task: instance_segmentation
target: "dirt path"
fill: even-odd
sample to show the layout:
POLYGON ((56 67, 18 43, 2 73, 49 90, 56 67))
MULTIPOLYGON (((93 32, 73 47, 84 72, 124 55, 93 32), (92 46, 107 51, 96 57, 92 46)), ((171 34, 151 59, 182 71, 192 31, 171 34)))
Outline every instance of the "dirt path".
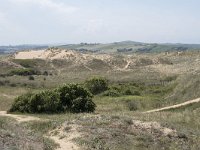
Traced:
MULTIPOLYGON (((50 135, 44 137, 46 137, 51 139, 56 142, 55 143, 59 144, 59 148, 56 149, 59 150, 78 150, 79 148, 78 146, 74 144, 73 139, 76 138, 80 137, 80 133, 77 130, 77 126, 73 125, 68 127, 69 128, 69 132, 64 132, 66 129, 66 127, 61 127, 63 128, 56 129, 50 132, 50 135), (58 133, 59 134, 54 134, 54 133, 58 133)), ((42 121, 41 119, 33 116, 21 115, 11 114, 7 114, 7 112, 5 111, 0 111, 0 116, 4 116, 13 118, 17 120, 18 122, 19 123, 33 121, 42 121)))
POLYGON ((60 128, 58 128, 54 130, 49 133, 50 135, 47 137, 53 140, 60 145, 58 149, 57 147, 57 150, 77 150, 81 149, 73 142, 73 139, 80 137, 81 137, 81 135, 77 130, 78 126, 76 125, 72 125, 68 126, 63 126, 60 128))
POLYGON ((128 69, 128 68, 131 63, 132 62, 128 60, 126 66, 124 68, 125 70, 128 69))
POLYGON ((200 102, 200 98, 199 98, 192 100, 179 104, 171 106, 165 107, 158 109, 156 109, 144 112, 145 113, 150 113, 157 112, 165 110, 167 110, 175 108, 179 108, 183 106, 186 106, 191 104, 200 102))
POLYGON ((8 115, 6 111, 0 111, 0 116, 12 117, 12 118, 16 119, 19 123, 24 122, 33 121, 37 121, 41 119, 36 117, 24 115, 9 114, 8 115))

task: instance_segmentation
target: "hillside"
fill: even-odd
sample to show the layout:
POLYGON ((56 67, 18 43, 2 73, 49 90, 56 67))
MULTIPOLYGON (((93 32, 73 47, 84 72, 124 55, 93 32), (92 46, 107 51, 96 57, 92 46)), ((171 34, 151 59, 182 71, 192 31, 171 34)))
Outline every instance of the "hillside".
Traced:
MULTIPOLYGON (((199 122, 200 72, 200 51, 192 51, 149 53, 95 53, 88 51, 78 51, 70 49, 56 48, 46 48, 48 49, 19 51, 11 55, 1 55, 0 60, 0 124, 1 128, 0 147, 7 149, 22 149, 28 145, 32 149, 48 149, 55 150, 59 149, 56 144, 61 148, 76 149, 92 149, 97 150, 101 148, 114 150, 135 149, 144 149, 148 150, 165 149, 175 149, 182 150, 199 149, 200 136, 199 129, 200 127, 199 122), (42 93, 42 91, 53 91, 65 83, 77 83, 88 90, 86 82, 93 77, 102 77, 106 79, 108 86, 105 90, 98 94, 93 94, 93 101, 97 106, 94 113, 88 113, 73 114, 68 112, 56 114, 47 113, 43 114, 24 114, 6 113, 13 105, 14 100, 19 96, 26 93, 42 93), (156 111, 165 109, 165 111, 158 112, 156 111), (149 111, 153 113, 142 113, 149 111), (7 144, 3 144, 5 140, 7 144), (173 107, 175 109, 168 109, 173 107)), ((38 103, 33 104, 38 105, 38 103)))
POLYGON ((122 53, 129 54, 137 52, 144 53, 166 52, 194 50, 200 50, 200 44, 182 44, 176 43, 178 44, 166 43, 162 43, 164 44, 158 43, 148 43, 129 41, 120 41, 122 42, 104 43, 89 43, 71 44, 61 45, 55 44, 47 45, 25 45, 5 46, 0 46, 0 54, 13 53, 24 50, 36 50, 45 49, 49 47, 55 47, 63 49, 69 49, 78 51, 82 52, 86 52, 105 53, 122 53))
POLYGON ((120 53, 124 53, 143 52, 141 53, 148 52, 146 53, 157 52, 181 51, 192 50, 200 50, 200 45, 198 44, 169 44, 147 43, 138 42, 130 41, 124 41, 120 42, 117 42, 105 44, 98 43, 92 44, 89 43, 73 44, 59 46, 59 48, 69 49, 73 49, 79 51, 89 51, 101 53, 111 53, 116 52, 120 53))

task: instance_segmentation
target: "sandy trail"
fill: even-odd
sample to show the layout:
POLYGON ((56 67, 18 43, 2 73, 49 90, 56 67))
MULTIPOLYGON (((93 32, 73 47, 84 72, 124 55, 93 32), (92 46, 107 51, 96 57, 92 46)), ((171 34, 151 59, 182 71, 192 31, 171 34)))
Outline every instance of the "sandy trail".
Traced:
POLYGON ((0 116, 12 117, 12 118, 16 119, 19 123, 24 122, 33 121, 37 121, 41 119, 36 117, 24 115, 9 114, 8 115, 6 111, 0 111, 0 116))
POLYGON ((179 104, 171 106, 165 107, 158 109, 156 109, 144 112, 145 113, 150 113, 157 112, 161 111, 166 110, 177 108, 179 108, 183 106, 186 106, 191 104, 200 102, 200 98, 199 98, 192 100, 179 104))
POLYGON ((130 67, 131 61, 128 60, 126 66, 124 68, 125 70, 128 69, 129 65, 130 67))
MULTIPOLYGON (((75 138, 80 137, 80 135, 76 128, 77 128, 76 126, 72 126, 71 125, 70 130, 66 136, 64 132, 62 131, 65 129, 59 129, 59 131, 57 129, 56 132, 60 132, 59 133, 59 135, 56 135, 50 134, 50 136, 44 136, 51 139, 56 142, 55 143, 59 144, 59 148, 55 149, 58 150, 77 150, 80 148, 77 145, 76 146, 72 140, 75 138)), ((7 112, 5 111, 0 111, 0 116, 4 116, 13 118, 17 120, 18 122, 19 123, 33 121, 42 121, 41 119, 33 116, 21 115, 11 114, 7 114, 7 112)), ((54 131, 51 131, 52 134, 54 131)))
POLYGON ((49 138, 53 140, 60 145, 59 146, 56 150, 77 150, 81 149, 73 142, 73 139, 80 137, 81 137, 81 135, 77 130, 78 126, 76 125, 70 125, 72 126, 68 126, 69 130, 67 132, 64 126, 62 128, 58 128, 50 132, 50 136, 48 136, 49 138))

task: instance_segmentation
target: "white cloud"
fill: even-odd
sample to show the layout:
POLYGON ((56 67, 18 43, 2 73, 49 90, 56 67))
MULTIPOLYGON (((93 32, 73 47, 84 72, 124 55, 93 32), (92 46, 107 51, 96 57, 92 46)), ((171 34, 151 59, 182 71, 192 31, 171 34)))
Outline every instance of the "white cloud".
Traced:
POLYGON ((33 4, 46 9, 46 8, 51 10, 51 11, 63 13, 72 13, 77 11, 78 9, 77 7, 66 5, 65 3, 59 2, 57 1, 59 0, 54 1, 56 0, 52 1, 54 0, 9 0, 13 3, 18 4, 28 4, 33 5, 33 4))

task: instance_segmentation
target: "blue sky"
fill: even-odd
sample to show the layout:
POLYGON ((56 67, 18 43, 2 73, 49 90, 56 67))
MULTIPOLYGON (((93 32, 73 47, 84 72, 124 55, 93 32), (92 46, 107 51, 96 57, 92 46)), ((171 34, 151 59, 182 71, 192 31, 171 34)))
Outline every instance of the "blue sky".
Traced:
POLYGON ((145 42, 172 43, 200 43, 200 0, 0 0, 0 45, 31 44, 71 43, 91 42, 101 42, 105 43, 109 42, 129 40, 145 42))

